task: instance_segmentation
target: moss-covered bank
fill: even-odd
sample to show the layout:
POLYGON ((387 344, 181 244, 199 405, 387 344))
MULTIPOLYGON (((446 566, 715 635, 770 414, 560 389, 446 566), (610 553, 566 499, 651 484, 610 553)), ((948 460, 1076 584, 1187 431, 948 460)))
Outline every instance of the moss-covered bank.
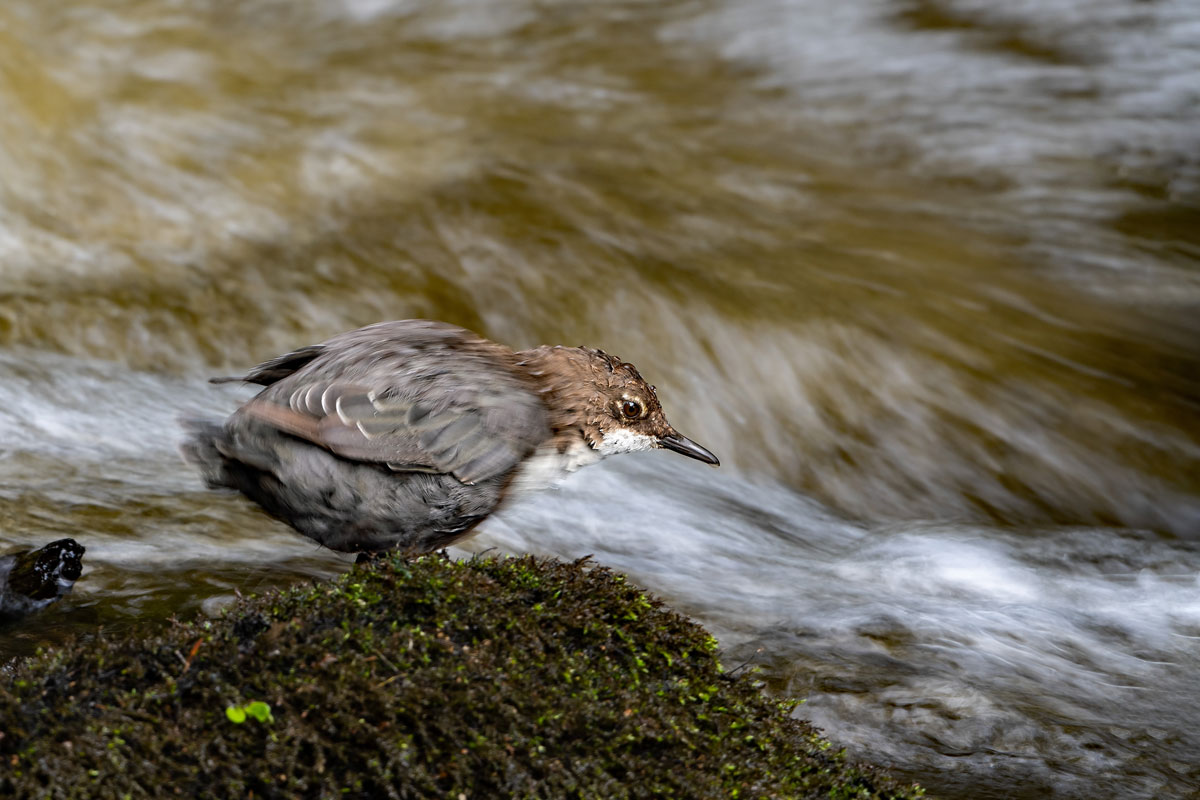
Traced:
POLYGON ((527 558, 455 562, 434 556, 407 563, 399 559, 359 568, 336 580, 245 600, 221 619, 180 624, 150 635, 128 636, 50 651, 21 665, 0 689, 0 797, 233 797, 494 798, 753 797, 906 798, 920 795, 867 768, 849 765, 807 725, 789 717, 789 705, 766 697, 750 679, 722 674, 712 638, 699 626, 666 610, 608 570, 527 558))

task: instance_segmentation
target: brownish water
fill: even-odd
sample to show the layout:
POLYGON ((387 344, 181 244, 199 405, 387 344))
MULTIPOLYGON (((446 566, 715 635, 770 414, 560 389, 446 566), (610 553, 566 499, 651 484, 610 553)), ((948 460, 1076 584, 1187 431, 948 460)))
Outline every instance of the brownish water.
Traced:
POLYGON ((6 2, 0 12, 0 544, 30 544, 72 534, 89 548, 77 593, 53 611, 0 632, 0 654, 28 652, 40 642, 223 604, 232 595, 346 567, 234 498, 207 493, 175 456, 179 414, 225 413, 247 392, 203 380, 380 318, 429 317, 460 323, 518 348, 545 342, 601 346, 635 362, 656 383, 672 420, 727 463, 715 474, 660 454, 592 467, 555 492, 490 522, 470 547, 598 556, 713 627, 735 660, 758 660, 775 688, 810 698, 803 711, 855 751, 893 761, 948 797, 1181 797, 1200 788, 1200 581, 1200 12, 1193 3, 1059 0, 1002 6, 964 0, 758 0, 580 3, 384 0, 6 2))

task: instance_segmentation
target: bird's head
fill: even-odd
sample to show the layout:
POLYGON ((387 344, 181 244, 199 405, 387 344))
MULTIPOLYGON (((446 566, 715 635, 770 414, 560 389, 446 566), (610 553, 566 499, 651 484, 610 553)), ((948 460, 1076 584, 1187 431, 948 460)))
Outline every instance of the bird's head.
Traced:
POLYGON ((530 352, 538 354, 525 360, 543 382, 548 405, 560 429, 576 428, 591 448, 602 456, 653 449, 667 449, 718 467, 719 459, 710 451, 679 433, 667 420, 654 388, 645 380, 634 366, 600 350, 557 346, 539 348, 530 352))

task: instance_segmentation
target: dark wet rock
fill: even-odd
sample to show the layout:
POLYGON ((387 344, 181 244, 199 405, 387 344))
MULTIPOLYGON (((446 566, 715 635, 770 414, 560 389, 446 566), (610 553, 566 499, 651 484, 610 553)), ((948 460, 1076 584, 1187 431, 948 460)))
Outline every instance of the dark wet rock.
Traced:
POLYGON ((750 676, 723 673, 712 636, 605 569, 529 558, 459 562, 429 555, 414 561, 382 557, 337 579, 244 600, 217 620, 202 619, 156 632, 135 632, 48 651, 19 665, 0 684, 0 797, 296 797, 406 798, 447 797, 912 798, 921 794, 870 768, 850 764, 807 724, 792 717, 793 704, 769 697, 750 676))
POLYGON ((82 557, 86 549, 71 538, 63 538, 36 550, 23 550, 0 556, 0 618, 18 617, 41 609, 56 601, 69 592, 82 573, 82 557))

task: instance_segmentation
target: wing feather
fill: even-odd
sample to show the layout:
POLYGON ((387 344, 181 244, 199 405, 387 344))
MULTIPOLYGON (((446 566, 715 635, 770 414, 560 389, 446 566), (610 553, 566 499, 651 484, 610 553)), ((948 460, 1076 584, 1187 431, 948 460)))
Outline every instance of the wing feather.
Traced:
POLYGON ((323 447, 346 459, 378 463, 394 470, 450 473, 465 483, 474 483, 510 471, 550 435, 546 410, 529 379, 517 371, 511 351, 455 326, 419 321, 380 324, 346 334, 302 352, 318 351, 317 355, 295 371, 269 386, 241 409, 244 414, 323 447))

